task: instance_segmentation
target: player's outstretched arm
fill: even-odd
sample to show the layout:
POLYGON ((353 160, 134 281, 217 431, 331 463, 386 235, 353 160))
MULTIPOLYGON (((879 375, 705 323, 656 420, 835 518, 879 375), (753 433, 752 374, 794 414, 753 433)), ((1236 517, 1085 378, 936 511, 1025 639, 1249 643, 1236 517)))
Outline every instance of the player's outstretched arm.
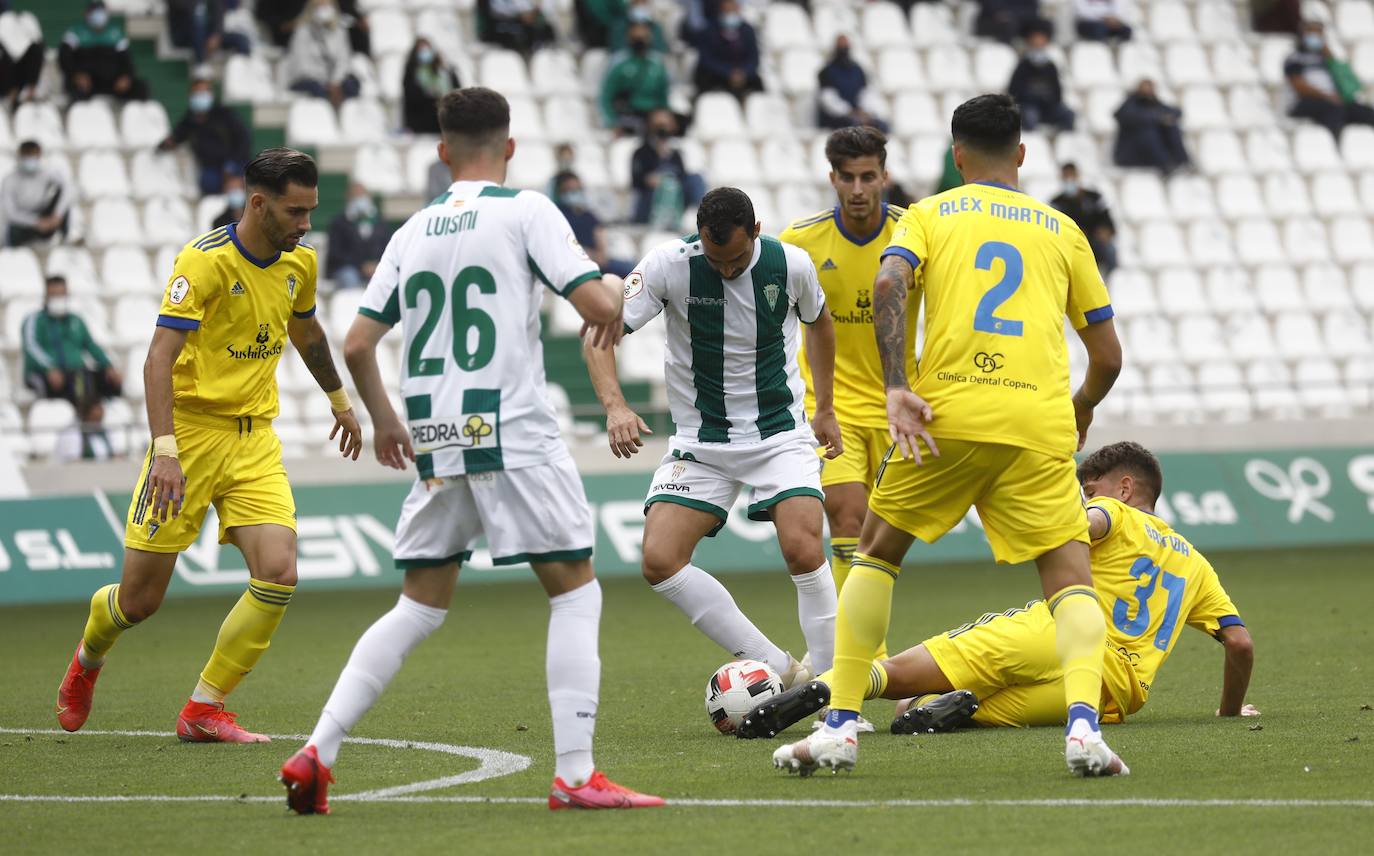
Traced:
POLYGON ((1254 646, 1252 638, 1246 627, 1238 624, 1219 629, 1217 636, 1225 650, 1223 685, 1220 707, 1217 712, 1217 716, 1257 716, 1260 712, 1251 705, 1244 703, 1252 671, 1254 659, 1254 646))
POLYGON ((385 466, 401 470, 406 470, 405 459, 414 460, 415 456, 408 431, 395 412, 387 395, 376 356, 376 347, 391 327, 361 314, 356 316, 346 336, 344 347, 345 362, 374 426, 374 449, 378 462, 385 466))
POLYGON ((825 457, 832 460, 843 452, 840 429, 834 409, 833 385, 836 342, 834 323, 828 311, 823 309, 813 323, 806 325, 804 330, 806 355, 811 372, 815 402, 815 412, 812 419, 812 428, 816 438, 826 449, 825 457))
POLYGON ((905 372, 907 295, 914 282, 914 268, 904 257, 894 254, 884 257, 874 283, 874 325, 886 390, 890 437, 903 458, 914 458, 918 465, 922 460, 918 439, 924 440, 933 455, 938 456, 938 449, 925 427, 935 417, 929 405, 913 392, 905 372))
POLYGON ((1094 409, 1106 396, 1116 381, 1122 366, 1122 348, 1111 318, 1099 322, 1087 324, 1076 331, 1088 352, 1088 364, 1085 379, 1073 397, 1078 434, 1078 450, 1082 450, 1086 441, 1086 435, 1093 419, 1094 409))
POLYGON ((184 496, 185 478, 179 463, 174 427, 172 370, 188 335, 187 330, 163 326, 156 326, 144 366, 146 407, 153 444, 153 460, 147 480, 153 519, 166 522, 169 510, 172 518, 178 517, 184 496))
POLYGON ((345 457, 357 461, 363 442, 363 434, 346 392, 335 367, 324 330, 316 316, 306 318, 292 317, 288 323, 288 336, 314 378, 328 396, 335 423, 328 437, 332 440, 338 435, 340 452, 345 457))
POLYGON ((616 457, 628 458, 637 453, 643 444, 640 433, 653 434, 646 423, 628 406, 619 383, 614 348, 601 348, 593 342, 592 337, 588 336, 583 339, 582 351, 595 392, 607 414, 607 431, 610 448, 616 457))
POLYGON ((585 342, 602 349, 612 348, 624 336, 624 300, 623 296, 624 284, 621 278, 613 274, 604 274, 599 282, 587 282, 573 290, 568 299, 584 320, 581 334, 585 342))

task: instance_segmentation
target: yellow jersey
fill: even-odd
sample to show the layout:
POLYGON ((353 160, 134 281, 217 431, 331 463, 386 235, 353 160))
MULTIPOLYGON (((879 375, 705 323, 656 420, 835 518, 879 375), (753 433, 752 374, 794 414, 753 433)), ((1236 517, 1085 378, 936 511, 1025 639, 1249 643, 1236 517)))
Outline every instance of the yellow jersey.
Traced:
POLYGON ((310 318, 315 311, 318 258, 314 249, 302 243, 294 251, 263 260, 255 258, 240 243, 233 223, 192 240, 178 253, 161 305, 156 325, 188 331, 186 342, 173 368, 174 408, 188 412, 223 417, 250 416, 271 419, 279 410, 276 369, 287 340, 287 324, 291 317, 310 318))
POLYGON ((1069 217, 1011 187, 974 182, 924 199, 907 210, 882 256, 897 255, 912 264, 925 307, 925 336, 914 389, 932 408, 931 436, 1018 446, 1067 460, 1075 452, 1077 441, 1063 319, 1067 316, 1075 329, 1113 317, 1108 294, 1085 236, 1069 217))
POLYGON ((1221 628, 1244 624, 1210 563, 1191 543, 1160 518, 1108 497, 1090 499, 1087 508, 1097 508, 1107 515, 1109 530, 1090 546, 1093 583, 1106 614, 1109 646, 1120 656, 1106 658, 1104 680, 1124 714, 1134 713, 1144 704, 1155 676, 1168 656, 1185 624, 1215 636, 1221 628))
MULTIPOLYGON (((906 209, 884 204, 882 221, 878 230, 868 236, 853 236, 844 228, 839 207, 796 221, 778 236, 781 241, 800 247, 809 254, 817 270, 836 332, 836 354, 834 380, 835 411, 838 421, 846 426, 887 429, 885 385, 873 327, 872 287, 883 251, 906 209)), ((805 404, 807 414, 814 414, 815 404, 810 370, 803 348, 798 353, 801 374, 806 385, 805 404)), ((914 300, 908 313, 908 341, 914 343, 917 317, 914 300)), ((916 378, 914 349, 908 355, 907 377, 916 378)))

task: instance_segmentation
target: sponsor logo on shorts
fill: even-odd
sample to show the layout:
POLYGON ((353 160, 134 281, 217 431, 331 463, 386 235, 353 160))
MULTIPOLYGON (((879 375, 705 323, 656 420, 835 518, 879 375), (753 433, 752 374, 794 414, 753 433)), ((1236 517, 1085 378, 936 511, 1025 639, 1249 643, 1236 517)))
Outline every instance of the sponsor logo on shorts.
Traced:
POLYGON ((654 484, 650 490, 655 493, 690 493, 691 489, 689 485, 669 482, 654 484))

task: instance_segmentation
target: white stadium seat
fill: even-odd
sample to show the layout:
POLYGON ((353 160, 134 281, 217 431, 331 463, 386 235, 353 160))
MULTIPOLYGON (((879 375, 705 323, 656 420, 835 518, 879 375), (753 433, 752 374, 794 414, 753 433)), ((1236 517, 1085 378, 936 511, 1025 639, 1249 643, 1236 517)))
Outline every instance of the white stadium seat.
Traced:
POLYGON ((556 169, 556 163, 551 146, 545 143, 535 142, 517 146, 516 153, 510 163, 507 183, 512 187, 543 190, 556 169))
POLYGON ((726 139, 734 139, 748 136, 739 102, 732 95, 722 92, 709 92, 701 95, 698 99, 696 107, 696 116, 693 130, 696 137, 705 142, 726 139))
POLYGON ((98 99, 75 102, 67 110, 67 135, 68 143, 72 148, 80 150, 93 149, 105 149, 119 145, 119 136, 113 112, 106 101, 98 99))
POLYGON ((1171 178, 1168 185, 1169 204, 1175 218, 1182 221, 1189 221, 1214 218, 1220 216, 1215 203, 1215 192, 1210 182, 1201 176, 1193 175, 1179 175, 1171 178))
POLYGON ((1276 262, 1272 265, 1260 267, 1255 273, 1255 293, 1261 308, 1270 315, 1276 315, 1303 310, 1305 306, 1300 293, 1298 276, 1293 269, 1276 262))
POLYGON ((753 143, 743 140, 722 140, 711 146, 708 170, 708 185, 736 185, 756 180, 760 173, 760 166, 756 150, 753 143))
POLYGON ((915 45, 923 47, 945 44, 967 38, 955 21, 954 9, 945 3, 911 3, 910 20, 912 40, 915 45))
MULTIPOLYGON (((796 96, 814 92, 818 86, 817 76, 823 64, 822 55, 814 48, 793 48, 783 52, 779 65, 779 77, 782 90, 789 95, 796 96)), ((870 88, 879 85, 870 78, 870 88)))
POLYGON ((1357 194, 1356 187, 1347 172, 1321 172, 1312 178, 1312 194, 1317 214, 1323 217, 1350 214, 1360 214, 1363 210, 1357 194))
POLYGON ((862 26, 861 31, 863 41, 871 50, 893 45, 905 45, 911 43, 911 35, 906 17, 896 4, 888 3, 868 3, 861 7, 862 26))
POLYGON ((1228 316, 1225 321, 1228 345, 1228 349, 1235 358, 1242 361, 1267 358, 1271 357, 1276 348, 1271 328, 1268 322, 1263 316, 1256 314, 1228 316))
POLYGON ((762 41, 770 50, 777 51, 791 47, 806 47, 816 43, 809 16, 800 6, 786 3, 770 3, 765 8, 765 16, 762 28, 762 41))
POLYGON ((1169 44, 1165 53, 1165 66, 1169 82, 1176 87, 1198 84, 1212 84, 1213 78, 1206 50, 1201 45, 1188 43, 1169 44))
POLYGON ((1189 243, 1192 259, 1203 265, 1224 264, 1231 264, 1237 261, 1229 231, 1222 223, 1215 221, 1199 221, 1189 225, 1189 243))
POLYGON ((1330 133, 1320 126, 1313 124, 1301 124, 1294 130, 1293 151, 1297 169, 1306 174, 1310 174, 1331 168, 1342 162, 1340 154, 1330 133))
POLYGON ((1214 82, 1223 86, 1254 84, 1260 83, 1260 75, 1256 68, 1255 56, 1249 45, 1241 40, 1213 45, 1211 49, 1211 66, 1215 73, 1214 82))
POLYGON ((57 152, 66 149, 67 142, 61 115, 54 104, 47 102, 29 101, 19 105, 12 117, 12 129, 13 137, 16 141, 37 140, 46 152, 57 152))
POLYGON ((1317 263, 1305 266, 1302 270, 1302 293, 1305 304, 1314 311, 1355 311, 1355 305, 1347 286, 1345 272, 1339 267, 1326 263, 1317 263))
MULTIPOLYGON (((482 55, 479 64, 478 75, 481 85, 496 88, 508 97, 515 95, 524 95, 530 93, 530 83, 524 59, 518 53, 508 50, 489 50, 482 55)), ((595 92, 599 91, 600 81, 598 80, 595 92)))
POLYGON ((1187 264, 1191 258, 1182 233, 1177 225, 1169 222, 1158 221, 1145 224, 1140 231, 1139 243, 1140 261, 1146 268, 1159 269, 1170 265, 1187 264))
MULTIPOLYGON (((21 347, 21 329, 23 322, 28 316, 42 308, 42 298, 38 296, 25 296, 6 300, 4 306, 3 325, 0 329, 0 342, 11 350, 18 351, 21 347)), ((42 294, 41 287, 37 294, 42 294)))
POLYGON ((1273 222, 1267 219, 1247 219, 1237 224, 1235 238, 1237 255, 1240 262, 1246 266, 1263 268, 1268 265, 1277 264, 1284 260, 1284 254, 1278 231, 1273 222))
POLYGON ((1196 39, 1197 33, 1188 10, 1188 6, 1177 0, 1155 0, 1148 4, 1149 20, 1149 30, 1155 41, 1161 43, 1192 41, 1196 39))
POLYGON ((379 56, 391 53, 404 53, 410 50, 415 39, 412 29, 409 15, 399 10, 380 10, 368 15, 368 30, 370 34, 371 48, 373 54, 379 56))
POLYGON ((388 137, 392 124, 383 105, 375 100, 360 97, 346 100, 339 109, 339 130, 341 141, 352 144, 373 143, 381 142, 388 137))
POLYGON ((395 148, 385 143, 374 143, 361 146, 357 149, 352 176, 372 193, 389 194, 397 194, 406 190, 406 171, 403 166, 401 157, 395 148))
POLYGON ((1371 232, 1370 224, 1367 218, 1359 217, 1341 217, 1332 223, 1331 242, 1334 260, 1344 264, 1374 260, 1374 236, 1371 232))
POLYGON ((1324 356, 1325 350, 1321 332, 1314 317, 1299 307, 1275 317, 1275 336, 1278 346, 1278 355, 1287 360, 1301 360, 1324 356))
POLYGON ((530 63, 530 75, 534 90, 542 97, 553 95, 565 95, 580 99, 585 95, 579 85, 576 60, 572 54, 566 50, 554 48, 544 48, 534 54, 530 63))
POLYGON ((1207 309, 1205 301, 1201 298, 1203 294, 1201 277, 1195 269, 1187 268, 1171 268, 1161 271, 1156 280, 1159 299, 1162 310, 1171 317, 1195 315, 1207 309))
MULTIPOLYGON (((438 160, 436 141, 432 139, 422 139, 414 142, 408 147, 405 158, 405 183, 408 191, 414 193, 420 193, 426 190, 426 186, 429 170, 438 160)), ((517 148, 517 158, 519 155, 519 148, 517 148)))
POLYGON ((1282 171, 1292 171, 1293 161, 1287 135, 1276 129, 1249 132, 1246 136, 1245 156, 1252 173, 1259 174, 1282 171))
POLYGON ((268 60, 260 54, 246 56, 233 53, 226 62, 223 81, 223 96, 225 101, 231 103, 269 104, 284 100, 283 89, 277 83, 268 60))
POLYGON ((1364 125, 1350 124, 1342 130, 1340 149, 1345 166, 1352 171, 1374 171, 1374 128, 1364 125))
POLYGON ((67 279, 70 292, 75 295, 100 295, 104 292, 99 281, 94 263, 88 250, 83 247, 71 245, 59 245, 50 250, 47 257, 45 271, 49 275, 61 275, 67 279))
POLYGON ((1228 110, 1232 127, 1242 131, 1268 127, 1272 127, 1275 121, 1273 106, 1266 92, 1258 87, 1244 85, 1231 87, 1228 97, 1228 110))
POLYGON ((0 298, 9 298, 25 296, 38 297, 43 293, 43 274, 36 256, 33 251, 26 247, 0 248, 0 298))
MULTIPOLYGON (((944 45, 937 45, 928 50, 926 56, 926 73, 922 83, 931 90, 937 93, 966 90, 976 85, 967 50, 957 42, 944 45)), ((1010 72, 1001 86, 1005 86, 1010 77, 1010 72)))
POLYGON ((883 92, 895 95, 910 89, 912 80, 923 80, 925 76, 917 53, 909 48, 897 46, 885 48, 878 56, 876 81, 870 81, 870 87, 875 85, 883 92))
POLYGON ((510 133, 518 142, 543 141, 546 137, 542 115, 534 98, 526 96, 513 96, 508 99, 511 115, 510 133))
POLYGON ((1204 408, 1210 413, 1228 421, 1243 421, 1250 418, 1253 408, 1253 402, 1246 388, 1244 378, 1238 366, 1228 360, 1203 361, 1199 366, 1197 377, 1204 408))
POLYGON ((1310 217, 1296 217, 1285 222, 1284 229, 1284 243, 1286 258, 1295 263, 1313 263, 1331 259, 1331 250, 1326 228, 1323 223, 1310 217))
POLYGON ((102 256, 100 274, 101 281, 111 294, 117 295, 126 294, 152 295, 158 292, 160 284, 150 268, 148 254, 143 248, 133 245, 118 245, 110 247, 102 256))
POLYGON ((91 150, 81 155, 77 172, 77 182, 83 197, 89 200, 109 196, 128 196, 130 192, 130 182, 123 157, 116 151, 108 150, 103 151, 91 150))
POLYGON ((1185 362, 1196 365, 1227 358, 1229 354, 1225 347, 1222 329, 1216 318, 1210 315, 1194 315, 1180 318, 1178 325, 1178 341, 1179 355, 1185 362))
POLYGON ((1374 355, 1374 346, 1371 346, 1370 334, 1364 319, 1357 314, 1346 312, 1328 312, 1322 317, 1320 340, 1327 354, 1340 358, 1374 355))
MULTIPOLYGON (((103 198, 95 202, 90 211, 90 217, 87 227, 87 245, 99 248, 145 240, 145 235, 141 223, 141 218, 132 202, 124 198, 103 198)), ((183 242, 186 237, 184 232, 182 236, 183 242)))
POLYGON ((1201 2, 1195 4, 1198 37, 1206 44, 1225 43, 1233 43, 1241 38, 1241 28, 1234 5, 1227 3, 1201 2))
POLYGON ((1072 44, 1069 55, 1069 71, 1073 82, 1080 87, 1094 86, 1099 87, 1119 87, 1119 79, 1111 48, 1103 42, 1080 40, 1072 44))
POLYGON ((1248 172, 1248 166, 1239 141, 1235 134, 1227 130, 1211 130, 1203 133, 1199 141, 1196 158, 1199 168, 1205 173, 1215 176, 1248 172))
POLYGON ((145 239, 155 243, 166 243, 185 240, 187 236, 195 233, 191 208, 184 199, 173 197, 159 197, 148 200, 144 209, 143 226, 145 239))
POLYGON ((50 455, 58 432, 76 423, 76 410, 70 402, 60 399, 39 399, 30 408, 27 420, 27 431, 30 436, 34 451, 44 455, 50 455))
POLYGON ((816 37, 816 43, 828 51, 839 34, 857 34, 859 21, 855 10, 851 4, 831 3, 818 4, 813 9, 812 24, 816 37))
POLYGON ((309 146, 334 145, 339 142, 339 132, 334 109, 327 100, 310 97, 296 97, 290 104, 286 128, 287 144, 309 146))
POLYGON ((120 139, 126 148, 139 148, 155 146, 169 135, 171 128, 167 113, 161 102, 151 101, 133 101, 125 104, 120 113, 119 122, 120 139))
POLYGON ((1183 112, 1185 126, 1190 130, 1206 130, 1233 127, 1220 90, 1210 85, 1193 85, 1184 89, 1180 107, 1183 112))
POLYGON ((1216 183, 1217 190, 1216 195, 1219 207, 1225 217, 1235 219, 1267 210, 1265 200, 1261 194, 1260 187, 1254 178, 1248 175, 1224 175, 1216 183))
POLYGON ((1122 179, 1120 205, 1122 213, 1132 222, 1141 222, 1170 219, 1170 208, 1165 195, 1164 186, 1156 172, 1131 171, 1122 179))
POLYGON ((588 102, 582 98, 570 97, 546 98, 543 103, 543 125, 551 139, 559 141, 571 141, 586 138, 592 135, 597 123, 588 107, 588 102))
MULTIPOLYGON (((1133 40, 1118 47, 1118 63, 1119 81, 1122 87, 1133 89, 1141 79, 1161 80, 1163 65, 1161 54, 1154 44, 1133 40)), ((1118 90, 1118 102, 1125 96, 1118 90)))
POLYGON ((170 152, 161 152, 154 149, 146 149, 135 152, 131 160, 131 189, 135 198, 144 199, 159 195, 178 194, 184 196, 196 194, 197 189, 186 180, 181 171, 181 167, 176 155, 170 152))
POLYGON ((1335 10, 1335 30, 1343 39, 1354 40, 1365 38, 1374 38, 1374 7, 1366 0, 1341 0, 1335 10))
POLYGON ((795 139, 773 138, 764 140, 760 145, 760 159, 763 178, 768 184, 777 186, 789 183, 804 183, 814 181, 817 175, 808 170, 805 149, 795 139))

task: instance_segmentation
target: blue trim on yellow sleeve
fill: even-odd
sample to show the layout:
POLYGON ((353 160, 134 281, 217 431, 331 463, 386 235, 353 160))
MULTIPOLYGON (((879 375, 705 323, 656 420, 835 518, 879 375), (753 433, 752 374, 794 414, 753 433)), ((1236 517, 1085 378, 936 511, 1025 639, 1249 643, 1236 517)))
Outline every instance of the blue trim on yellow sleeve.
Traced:
POLYGON ((920 266, 920 260, 913 252, 903 247, 890 246, 885 249, 881 255, 880 260, 891 255, 895 255, 905 260, 915 269, 920 266))
POLYGON ((1227 627, 1236 626, 1244 627, 1245 625, 1241 618, 1236 615, 1227 615, 1218 619, 1218 629, 1223 629, 1227 627))
POLYGON ((1098 540, 1102 540, 1110 535, 1113 524, 1112 517, 1110 511, 1101 505, 1095 505, 1089 502, 1088 507, 1097 509, 1106 517, 1108 528, 1098 540))
POLYGON ((1108 305, 1095 309, 1087 311, 1084 315, 1086 322, 1090 324, 1099 323, 1114 317, 1114 311, 1111 305, 1108 305))
POLYGON ((313 306, 308 310, 303 312, 293 310, 294 317, 301 319, 308 319, 315 316, 317 307, 313 306))
POLYGON ((156 326, 166 327, 173 329, 192 331, 198 329, 200 325, 199 319, 192 319, 160 314, 157 319, 156 326))

